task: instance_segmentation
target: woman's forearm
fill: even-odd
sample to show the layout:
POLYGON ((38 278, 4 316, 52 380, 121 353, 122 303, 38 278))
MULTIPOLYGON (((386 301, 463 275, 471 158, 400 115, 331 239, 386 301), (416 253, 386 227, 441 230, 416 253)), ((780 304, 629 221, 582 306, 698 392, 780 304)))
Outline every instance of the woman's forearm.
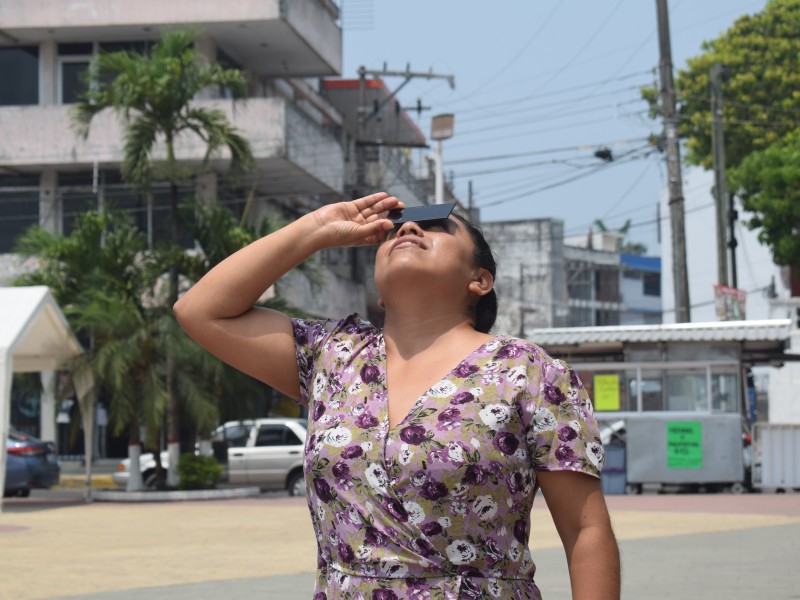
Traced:
POLYGON ((573 600, 620 600, 620 561, 618 545, 610 527, 596 527, 590 526, 581 529, 572 547, 567 553, 573 600))
POLYGON ((318 227, 312 214, 304 216, 281 229, 251 244, 228 257, 212 269, 185 294, 175 304, 175 314, 183 324, 189 319, 212 320, 236 317, 249 311, 265 291, 282 276, 311 256, 324 246, 318 236, 318 227))

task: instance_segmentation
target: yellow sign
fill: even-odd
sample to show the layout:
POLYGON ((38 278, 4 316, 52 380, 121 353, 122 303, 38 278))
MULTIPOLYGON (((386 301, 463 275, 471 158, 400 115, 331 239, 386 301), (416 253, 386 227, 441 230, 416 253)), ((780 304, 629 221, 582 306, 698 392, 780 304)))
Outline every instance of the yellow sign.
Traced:
POLYGON ((619 374, 594 375, 594 407, 596 411, 620 411, 620 399, 619 374))

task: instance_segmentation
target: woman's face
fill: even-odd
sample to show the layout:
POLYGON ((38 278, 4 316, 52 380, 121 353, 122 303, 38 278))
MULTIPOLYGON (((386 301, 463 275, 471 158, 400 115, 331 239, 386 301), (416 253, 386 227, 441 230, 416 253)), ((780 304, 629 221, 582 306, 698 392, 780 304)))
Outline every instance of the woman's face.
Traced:
POLYGON ((446 291, 466 293, 468 284, 479 270, 474 261, 475 248, 471 235, 459 220, 451 216, 446 220, 420 223, 408 222, 391 232, 377 250, 375 269, 375 280, 378 291, 384 299, 391 294, 393 285, 434 285, 446 291))

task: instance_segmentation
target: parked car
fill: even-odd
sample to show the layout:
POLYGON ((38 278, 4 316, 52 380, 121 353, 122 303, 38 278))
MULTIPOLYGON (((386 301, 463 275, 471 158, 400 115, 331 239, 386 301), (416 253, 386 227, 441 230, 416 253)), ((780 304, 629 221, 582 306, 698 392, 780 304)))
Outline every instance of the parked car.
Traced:
MULTIPOLYGON (((145 453, 140 455, 139 460, 143 483, 145 488, 152 489, 156 488, 157 476, 157 467, 154 453, 145 453)), ((126 458, 118 463, 117 467, 112 476, 114 483, 121 488, 126 488, 127 486, 130 474, 130 459, 126 458)), ((168 468, 168 452, 164 450, 161 454, 161 460, 163 468, 168 468)))
MULTIPOLYGON (((220 463, 227 461, 227 448, 240 446, 246 443, 253 425, 253 420, 228 421, 212 431, 211 440, 214 455, 220 463)), ((154 453, 145 453, 140 456, 140 469, 145 489, 155 488, 156 480, 156 462, 154 453)), ((115 473, 111 476, 117 487, 126 488, 129 479, 130 459, 126 458, 118 464, 115 473)), ((162 451, 161 456, 161 461, 163 468, 167 469, 169 465, 169 459, 167 451, 162 451)), ((195 451, 199 452, 199 444, 196 444, 195 451)))
POLYGON ((228 483, 257 485, 263 489, 286 489, 290 495, 297 496, 305 495, 305 480, 303 475, 304 447, 306 432, 306 423, 304 419, 271 418, 255 420, 246 445, 228 448, 228 483))
POLYGON ((17 496, 28 497, 32 488, 39 488, 46 489, 58 484, 60 480, 60 467, 55 446, 52 442, 46 442, 12 428, 8 435, 6 445, 7 455, 6 474, 3 496, 17 496))
MULTIPOLYGON (((303 450, 306 432, 306 423, 304 419, 275 418, 255 419, 257 420, 230 421, 218 427, 211 435, 212 447, 218 460, 223 450, 228 462, 227 481, 232 484, 256 485, 266 490, 285 489, 292 495, 305 495, 305 482, 303 476, 303 450)), ((148 453, 140 455, 140 467, 145 488, 153 488, 156 481, 156 465, 154 453, 148 453)), ((129 478, 130 460, 125 458, 119 464, 112 478, 117 486, 125 488, 129 478)), ((165 450, 161 455, 161 461, 164 468, 168 468, 168 454, 165 450)))

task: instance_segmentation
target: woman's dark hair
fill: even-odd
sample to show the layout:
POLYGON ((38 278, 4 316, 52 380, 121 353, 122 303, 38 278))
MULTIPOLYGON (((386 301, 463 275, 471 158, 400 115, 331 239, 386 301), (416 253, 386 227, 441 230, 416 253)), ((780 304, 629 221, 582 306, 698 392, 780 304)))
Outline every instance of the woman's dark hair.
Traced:
MULTIPOLYGON (((460 215, 454 213, 453 216, 463 223, 472 238, 475 247, 474 258, 476 266, 486 269, 495 279, 496 275, 496 262, 492 251, 483 234, 482 229, 460 215)), ((490 292, 479 299, 474 308, 473 317, 473 326, 477 331, 488 334, 495 322, 499 305, 494 287, 490 292)))

